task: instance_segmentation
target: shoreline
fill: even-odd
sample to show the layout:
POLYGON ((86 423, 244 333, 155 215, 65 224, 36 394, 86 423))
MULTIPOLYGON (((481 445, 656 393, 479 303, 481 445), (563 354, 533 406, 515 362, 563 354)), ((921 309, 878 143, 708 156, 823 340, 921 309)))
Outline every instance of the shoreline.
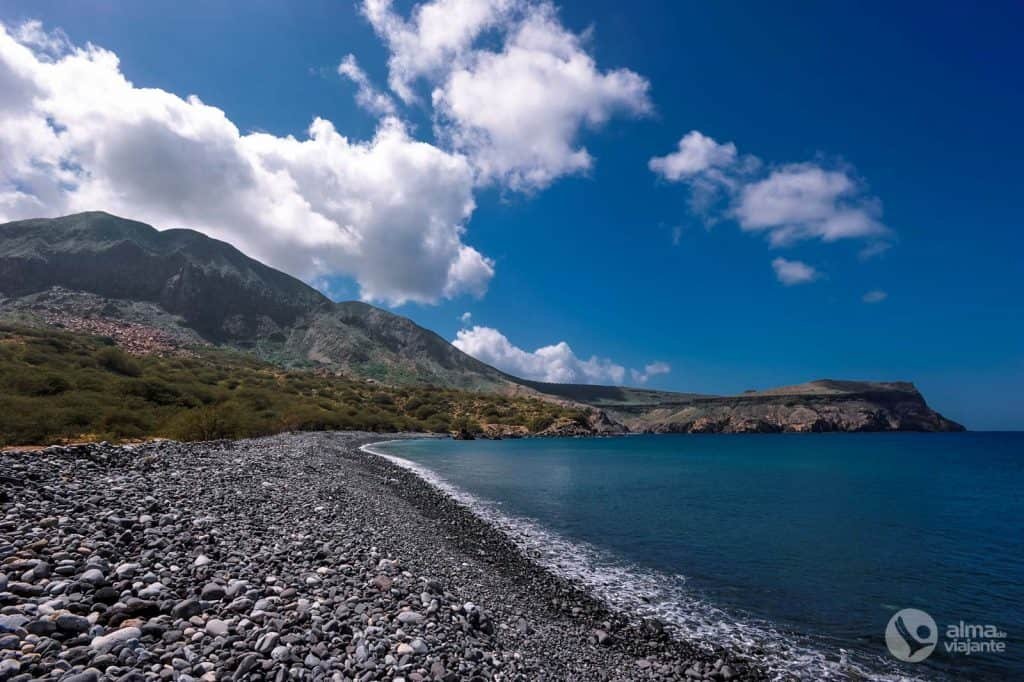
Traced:
POLYGON ((754 661, 713 646, 699 647, 674 639, 657 621, 632 622, 581 588, 525 556, 510 538, 416 474, 359 447, 381 441, 381 433, 292 433, 251 440, 187 443, 168 441, 131 446, 89 445, 2 454, 7 474, 0 502, 0 679, 158 679, 209 680, 226 679, 439 680, 765 680, 769 674, 754 661))
MULTIPOLYGON (((725 660, 732 671, 743 671, 735 679, 915 679, 904 675, 870 671, 845 658, 831 662, 821 650, 797 642, 764 624, 740 620, 691 596, 666 592, 661 583, 669 577, 616 564, 610 567, 603 552, 580 542, 567 540, 530 521, 515 518, 454 485, 424 465, 398 455, 374 450, 380 446, 419 438, 414 433, 360 445, 359 451, 377 460, 375 464, 389 474, 402 475, 403 489, 410 490, 408 478, 426 490, 414 493, 423 496, 421 503, 444 510, 442 514, 464 516, 472 527, 481 526, 484 539, 502 559, 501 571, 513 581, 535 586, 537 576, 543 576, 540 583, 556 600, 567 593, 593 611, 594 617, 613 620, 623 635, 641 640, 652 637, 675 655, 711 663, 725 660), (730 625, 742 630, 740 647, 728 641, 730 625), (680 600, 661 612, 654 604, 667 598, 680 600), (626 583, 632 583, 626 595, 618 594, 626 583), (687 615, 679 620, 680 611, 687 615)), ((480 551, 473 542, 462 547, 467 552, 480 551)))
MULTIPOLYGON (((697 643, 673 637, 672 626, 656 619, 624 612, 607 602, 579 581, 560 575, 537 558, 529 556, 510 534, 443 486, 423 474, 427 469, 395 455, 374 452, 372 448, 403 440, 414 440, 424 437, 414 433, 362 443, 356 449, 363 465, 379 471, 380 476, 401 482, 395 488, 423 513, 433 515, 459 527, 460 533, 451 538, 466 556, 485 556, 496 572, 518 588, 529 592, 537 604, 556 604, 551 614, 556 621, 568 616, 573 625, 589 619, 609 637, 600 646, 620 650, 637 660, 647 660, 647 651, 655 650, 668 661, 683 660, 687 665, 676 665, 653 675, 653 679, 770 679, 770 673, 755 662, 709 642, 697 643), (709 674, 686 674, 698 660, 709 674), (724 664, 728 667, 728 678, 712 674, 724 664)), ((606 679, 641 679, 640 676, 618 678, 613 676, 606 679)), ((617 434, 609 437, 624 437, 635 434, 617 434)), ((651 669, 644 665, 636 674, 651 669)), ((428 436, 426 437, 444 440, 445 436, 428 436)))
POLYGON ((729 664, 737 679, 768 679, 769 672, 747 657, 735 654, 726 648, 707 641, 700 642, 673 636, 674 626, 658 618, 656 614, 642 614, 611 603, 578 578, 563 575, 538 556, 530 556, 532 548, 517 541, 515 530, 504 528, 468 502, 465 496, 424 467, 395 455, 373 451, 374 447, 400 441, 418 439, 415 434, 404 437, 366 443, 358 447, 359 451, 372 459, 366 465, 383 468, 383 475, 394 474, 402 483, 402 495, 411 494, 412 500, 422 510, 428 509, 451 522, 456 520, 466 532, 455 540, 466 554, 500 555, 501 560, 495 569, 511 581, 536 593, 538 601, 573 603, 568 612, 575 608, 583 611, 572 615, 576 618, 588 616, 605 624, 612 624, 620 640, 651 640, 670 655, 698 660, 713 665, 720 660, 729 664))

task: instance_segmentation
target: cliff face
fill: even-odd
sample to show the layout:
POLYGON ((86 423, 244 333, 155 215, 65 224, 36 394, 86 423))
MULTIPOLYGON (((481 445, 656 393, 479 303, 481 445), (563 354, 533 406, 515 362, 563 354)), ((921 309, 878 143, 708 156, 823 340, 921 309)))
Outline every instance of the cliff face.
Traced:
POLYGON ((728 397, 696 397, 679 404, 613 409, 612 414, 635 432, 668 433, 735 433, 918 431, 940 432, 965 430, 962 426, 944 417, 930 408, 918 390, 910 383, 842 382, 824 380, 792 387, 728 397))

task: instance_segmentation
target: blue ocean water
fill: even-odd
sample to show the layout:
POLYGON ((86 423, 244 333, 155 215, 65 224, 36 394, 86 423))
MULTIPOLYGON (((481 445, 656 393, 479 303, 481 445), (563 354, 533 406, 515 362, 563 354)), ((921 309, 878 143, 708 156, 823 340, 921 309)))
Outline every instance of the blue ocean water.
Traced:
POLYGON ((779 675, 810 678, 855 676, 972 679, 1024 679, 1024 433, 965 433, 953 434, 701 435, 487 441, 416 440, 373 446, 428 476, 512 534, 526 550, 557 570, 587 582, 596 592, 622 607, 657 614, 687 633, 712 639, 768 658, 779 675), (936 649, 923 663, 900 663, 886 649, 885 630, 892 615, 911 606, 932 615, 941 634, 936 649), (994 626, 1006 635, 1003 652, 955 653, 946 651, 947 627, 960 623, 994 626))

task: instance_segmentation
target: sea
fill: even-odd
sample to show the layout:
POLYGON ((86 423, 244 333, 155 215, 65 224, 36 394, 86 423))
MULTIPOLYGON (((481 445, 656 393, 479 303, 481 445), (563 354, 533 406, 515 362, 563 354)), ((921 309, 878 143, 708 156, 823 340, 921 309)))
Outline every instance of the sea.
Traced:
POLYGON ((777 679, 875 679, 1024 680, 1024 433, 971 432, 948 434, 911 433, 751 435, 651 435, 608 438, 455 441, 444 439, 390 441, 367 448, 415 471, 509 534, 526 553, 635 618, 656 617, 671 625, 677 637, 720 645, 763 662, 777 679))

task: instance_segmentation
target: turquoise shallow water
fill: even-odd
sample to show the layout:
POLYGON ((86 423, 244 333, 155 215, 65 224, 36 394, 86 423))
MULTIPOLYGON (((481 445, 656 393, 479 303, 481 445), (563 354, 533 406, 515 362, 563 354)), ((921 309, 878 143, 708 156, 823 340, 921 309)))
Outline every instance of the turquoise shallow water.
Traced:
POLYGON ((605 439, 547 439, 492 441, 418 440, 375 446, 421 470, 512 533, 542 561, 583 580, 620 606, 659 614, 685 630, 768 654, 777 670, 804 677, 845 676, 859 668, 878 675, 1024 680, 1024 433, 965 433, 961 434, 880 434, 645 436, 605 439), (891 615, 907 606, 924 610, 934 618, 941 634, 939 645, 923 663, 899 664, 887 651, 884 632, 891 615), (991 624, 1007 634, 1004 653, 958 654, 945 651, 947 624, 991 624))

